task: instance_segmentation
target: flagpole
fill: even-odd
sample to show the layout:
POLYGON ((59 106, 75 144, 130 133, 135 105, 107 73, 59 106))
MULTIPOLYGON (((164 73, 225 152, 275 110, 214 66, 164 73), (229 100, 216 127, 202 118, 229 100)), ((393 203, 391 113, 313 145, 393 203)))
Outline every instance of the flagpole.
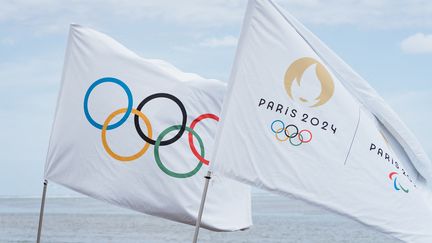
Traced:
POLYGON ((196 223, 194 236, 193 241, 193 243, 197 243, 200 226, 203 213, 204 209, 205 202, 208 188, 209 182, 211 178, 211 171, 209 170, 204 178, 206 179, 201 200, 198 216, 196 223))
POLYGON ((38 231, 37 236, 37 243, 40 243, 41 233, 43 220, 44 210, 46 194, 48 181, 45 179, 43 183, 43 191, 41 205, 39 219, 38 231))

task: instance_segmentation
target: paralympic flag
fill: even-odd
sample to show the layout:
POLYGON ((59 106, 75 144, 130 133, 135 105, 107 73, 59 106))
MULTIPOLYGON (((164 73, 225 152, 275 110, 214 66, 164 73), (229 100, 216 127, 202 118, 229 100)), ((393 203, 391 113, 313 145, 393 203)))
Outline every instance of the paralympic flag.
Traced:
MULTIPOLYGON (((213 142, 226 85, 218 80, 205 79, 195 74, 182 72, 164 61, 143 59, 111 38, 94 30, 76 25, 71 25, 61 86, 45 168, 45 178, 81 193, 100 200, 148 214, 188 224, 194 225, 198 213, 204 181, 209 166, 208 156, 212 151, 213 142)), ((203 227, 211 230, 230 231, 248 228, 251 224, 251 213, 250 190, 246 185, 229 179, 215 178, 210 185, 206 213, 203 217, 203 227)))
POLYGON ((366 82, 302 25, 273 2, 265 0, 251 0, 248 6, 228 89, 222 111, 221 122, 216 139, 212 170, 214 175, 221 175, 278 193, 303 200, 347 216, 404 241, 413 242, 432 242, 432 196, 430 188, 432 173, 430 160, 414 137, 390 108, 366 82))

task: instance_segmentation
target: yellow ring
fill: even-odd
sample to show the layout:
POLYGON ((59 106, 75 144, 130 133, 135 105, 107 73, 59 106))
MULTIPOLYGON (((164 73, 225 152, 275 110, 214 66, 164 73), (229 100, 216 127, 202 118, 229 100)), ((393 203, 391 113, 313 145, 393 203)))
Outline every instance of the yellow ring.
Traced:
MULTIPOLYGON (((112 119, 116 116, 123 113, 126 113, 127 109, 126 108, 122 108, 111 113, 105 121, 102 128, 102 143, 107 153, 112 157, 120 161, 129 161, 134 160, 140 157, 146 152, 150 145, 149 143, 145 142, 145 145, 140 151, 133 155, 129 156, 121 156, 112 151, 109 146, 107 142, 106 135, 107 128, 112 119)), ((145 123, 147 128, 148 136, 150 138, 152 138, 152 129, 151 124, 148 118, 141 112, 135 109, 132 109, 131 113, 132 113, 139 116, 145 123)))
POLYGON ((280 139, 278 136, 278 134, 285 128, 280 128, 276 131, 275 135, 277 140, 281 141, 282 142, 286 141, 286 139, 287 141, 289 137, 287 137, 284 139, 280 139))

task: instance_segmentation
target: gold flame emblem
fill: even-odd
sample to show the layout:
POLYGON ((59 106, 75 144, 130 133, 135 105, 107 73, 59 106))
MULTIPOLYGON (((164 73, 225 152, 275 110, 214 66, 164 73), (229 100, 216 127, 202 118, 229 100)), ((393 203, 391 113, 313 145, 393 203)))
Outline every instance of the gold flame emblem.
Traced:
MULTIPOLYGON (((309 57, 303 57, 293 62, 288 68, 285 74, 284 83, 286 91, 289 97, 294 100, 292 92, 292 85, 295 80, 299 86, 301 86, 302 78, 305 71, 311 66, 315 64, 316 66, 315 72, 317 77, 321 84, 321 91, 319 95, 315 99, 316 102, 310 106, 315 107, 320 106, 324 104, 330 100, 334 93, 334 83, 330 73, 327 70, 321 63, 314 59, 309 57)), ((309 102, 304 98, 298 98, 302 102, 309 102)))

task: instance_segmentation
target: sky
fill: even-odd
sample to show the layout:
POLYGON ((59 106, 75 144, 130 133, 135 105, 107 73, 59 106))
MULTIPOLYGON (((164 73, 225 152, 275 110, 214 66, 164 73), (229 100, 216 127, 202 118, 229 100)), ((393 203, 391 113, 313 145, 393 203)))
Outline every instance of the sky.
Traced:
MULTIPOLYGON (((184 71, 197 73, 207 78, 214 78, 227 81, 233 61, 246 4, 246 0, 185 0, 179 1, 157 0, 134 0, 130 1, 110 0, 79 0, 67 2, 52 0, 0 0, 0 178, 0 196, 39 197, 42 189, 43 171, 60 81, 69 25, 74 23, 90 27, 107 34, 145 58, 164 59, 184 71)), ((340 0, 275 0, 310 29, 368 81, 385 99, 414 133, 432 158, 432 131, 431 127, 432 109, 432 1, 422 0, 340 0)), ((69 191, 55 185, 49 185, 49 195, 58 196, 74 195, 69 191)))

